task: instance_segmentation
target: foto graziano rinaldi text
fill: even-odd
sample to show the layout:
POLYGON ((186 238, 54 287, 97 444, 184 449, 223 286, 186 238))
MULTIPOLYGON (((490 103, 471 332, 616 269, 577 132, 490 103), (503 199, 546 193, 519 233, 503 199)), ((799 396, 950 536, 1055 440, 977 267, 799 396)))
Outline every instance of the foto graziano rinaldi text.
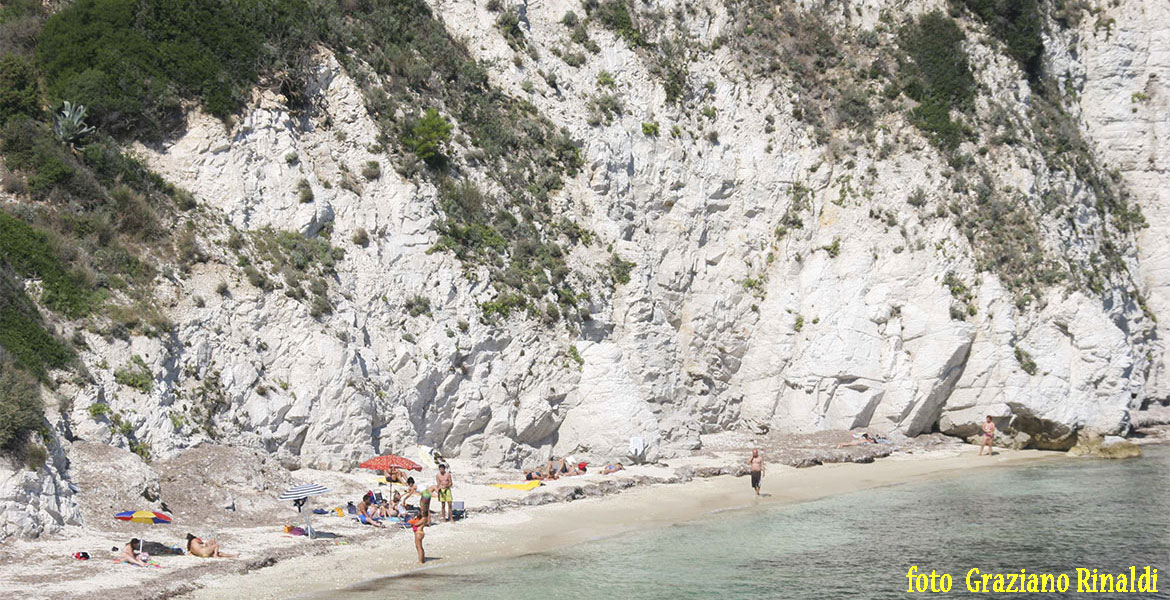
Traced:
MULTIPOLYGON (((968 593, 989 593, 1068 592, 1074 580, 1076 593, 1146 593, 1157 592, 1157 569, 1147 566, 1140 570, 1132 565, 1126 572, 1112 573, 1098 572, 1098 569, 1076 568, 1073 577, 1065 573, 1031 573, 1022 568, 1017 572, 983 572, 978 568, 972 568, 966 572, 964 582, 968 593)), ((911 566, 906 575, 908 582, 906 591, 912 593, 930 592, 943 593, 951 591, 954 581, 949 573, 940 573, 933 569, 927 574, 916 566, 911 566)))

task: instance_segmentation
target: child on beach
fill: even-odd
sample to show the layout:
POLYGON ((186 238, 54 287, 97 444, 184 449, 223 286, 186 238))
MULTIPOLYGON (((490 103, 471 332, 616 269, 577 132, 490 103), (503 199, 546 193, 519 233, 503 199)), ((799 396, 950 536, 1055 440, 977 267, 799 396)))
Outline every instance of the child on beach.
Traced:
MULTIPOLYGON (((419 564, 425 564, 425 551, 423 545, 423 540, 425 536, 425 528, 428 524, 428 519, 420 515, 419 517, 408 522, 412 527, 414 534, 416 550, 417 550, 419 564)), ((426 501, 429 506, 429 494, 426 501)))
POLYGON ((989 456, 993 456, 993 441, 996 428, 991 415, 987 415, 985 422, 982 426, 982 441, 979 453, 981 457, 983 454, 983 449, 987 447, 989 456))

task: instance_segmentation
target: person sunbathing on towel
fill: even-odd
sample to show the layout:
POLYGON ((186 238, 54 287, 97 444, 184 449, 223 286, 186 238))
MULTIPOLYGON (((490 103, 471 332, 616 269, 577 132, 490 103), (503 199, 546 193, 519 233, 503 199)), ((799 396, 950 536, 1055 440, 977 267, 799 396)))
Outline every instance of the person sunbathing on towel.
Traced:
POLYGON ((133 538, 126 544, 122 548, 117 558, 115 558, 115 563, 125 563, 140 566, 149 566, 146 561, 150 556, 143 552, 138 552, 137 549, 142 544, 138 538, 133 538))
POLYGON ((544 479, 544 476, 541 471, 537 470, 525 470, 524 473, 526 481, 532 481, 534 480, 539 481, 544 479))
POLYGON ((878 444, 877 440, 872 437, 868 432, 862 434, 862 437, 852 442, 838 444, 837 448, 849 447, 870 444, 878 444))
POLYGON ((188 533, 187 536, 187 550, 189 554, 205 558, 239 558, 239 553, 228 553, 221 551, 220 547, 216 539, 205 542, 200 538, 188 533))
POLYGON ((611 474, 619 471, 624 470, 624 466, 620 463, 613 463, 609 464, 602 468, 601 473, 604 474, 611 474))
POLYGON ((547 462, 544 479, 549 480, 557 480, 562 474, 562 468, 564 469, 563 473, 567 474, 568 470, 564 463, 564 459, 557 461, 551 459, 547 462))

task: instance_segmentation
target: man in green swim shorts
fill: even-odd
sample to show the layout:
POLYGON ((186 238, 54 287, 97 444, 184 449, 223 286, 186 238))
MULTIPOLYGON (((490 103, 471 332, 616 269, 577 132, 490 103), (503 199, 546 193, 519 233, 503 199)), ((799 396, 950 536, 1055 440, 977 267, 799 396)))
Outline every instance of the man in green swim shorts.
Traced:
POLYGON ((450 522, 452 518, 452 493, 453 479, 450 472, 448 472, 446 464, 439 464, 439 473, 436 477, 437 496, 441 506, 441 515, 444 520, 450 522))

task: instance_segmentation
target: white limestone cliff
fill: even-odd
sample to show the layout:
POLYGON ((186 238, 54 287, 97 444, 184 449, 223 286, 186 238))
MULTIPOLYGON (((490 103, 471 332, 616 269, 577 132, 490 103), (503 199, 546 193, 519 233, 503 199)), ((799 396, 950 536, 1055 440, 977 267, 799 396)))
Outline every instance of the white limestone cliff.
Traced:
MULTIPOLYGON (((1170 151, 1163 142, 1170 128, 1170 38, 1163 27, 1170 9, 1154 1, 1124 2, 1047 43, 1049 67, 1077 81, 1084 132, 1109 170, 1116 166, 1150 223, 1124 257, 1150 312, 1111 289, 1098 294, 1055 287, 1022 309, 995 274, 977 270, 970 242, 935 208, 952 198, 946 163, 901 115, 882 116, 872 145, 897 148, 886 156, 863 148, 843 159, 848 133, 822 145, 792 113, 797 100, 783 82, 745 76, 727 48, 701 57, 689 67, 694 81, 713 81, 714 119, 673 108, 639 54, 604 29, 590 32, 603 50, 576 69, 550 55, 563 33, 560 17, 578 3, 561 0, 528 6, 526 37, 543 58, 519 68, 484 4, 436 0, 431 6, 487 65, 493 84, 528 100, 581 141, 586 168, 557 195, 560 210, 597 235, 599 243, 573 250, 569 265, 591 273, 608 257, 607 246, 637 266, 610 299, 596 293, 579 334, 515 316, 498 325, 481 322, 478 303, 491 298, 487 282, 474 280, 449 253, 432 252, 437 211, 433 186, 402 178, 376 145, 378 130, 354 81, 325 48, 310 91, 322 112, 308 116, 293 114, 278 94, 261 90, 233 127, 194 111, 183 136, 162 148, 137 148, 153 170, 193 193, 217 223, 199 234, 201 249, 212 258, 157 290, 175 329, 171 337, 108 341, 87 333, 84 361, 100 385, 59 391, 71 399, 72 434, 81 440, 127 446, 107 417, 90 415, 89 405, 101 401, 125 417, 155 456, 165 457, 204 440, 264 449, 290 467, 345 469, 378 452, 408 452, 421 443, 490 464, 518 466, 554 454, 623 459, 633 436, 648 443, 647 461, 700 447, 699 434, 730 429, 793 432, 863 427, 910 436, 935 430, 966 437, 988 413, 1015 429, 1017 444, 1067 449, 1080 430, 1103 436, 1127 433, 1130 410, 1167 398, 1168 374, 1162 344, 1170 317, 1170 252, 1163 241, 1170 226, 1170 151), (333 313, 314 319, 305 303, 249 284, 225 244, 232 228, 247 232, 269 228, 313 235, 331 229, 331 243, 346 250, 328 287, 333 313), (602 69, 612 74, 627 110, 608 125, 587 125, 588 104, 602 69), (112 371, 139 355, 158 379, 148 394, 115 383, 112 371), (640 123, 654 119, 690 130, 716 129, 718 144, 697 135, 645 137, 640 123), (803 188, 809 190, 803 228, 774 233, 803 188), (948 272, 972 288, 971 312, 956 319, 948 272), (381 175, 346 189, 337 182, 371 160, 381 163, 381 175), (183 418, 196 402, 216 404, 209 428, 183 418), (405 305, 417 295, 429 299, 431 313, 410 317, 405 305), (1034 374, 1024 371, 1016 347, 1035 359, 1034 374), (559 90, 550 89, 535 72, 555 72, 559 90), (297 198, 301 179, 313 188, 312 203, 297 198), (908 196, 926 190, 926 206, 911 206, 908 196), (352 241, 359 228, 370 235, 366 247, 352 241)), ((1046 163, 1033 147, 1021 145, 991 151, 994 183, 1036 198, 1053 189, 1069 189, 1077 227, 1053 220, 1040 229, 1045 249, 1087 258, 1103 243, 1093 235, 1092 191, 1046 163)), ((1026 111, 1030 95, 1017 67, 976 35, 969 47, 979 83, 1014 115, 1026 111)), ((76 517, 59 506, 37 501, 63 489, 59 477, 16 473, 4 483, 5 515, 44 510, 56 524, 76 517)), ((871 28, 886 8, 910 15, 934 7, 863 1, 850 27, 871 28)), ((714 3, 711 19, 694 25, 706 41, 726 29, 726 14, 714 3)), ((4 532, 30 534, 38 528, 24 517, 9 517, 4 532)))

